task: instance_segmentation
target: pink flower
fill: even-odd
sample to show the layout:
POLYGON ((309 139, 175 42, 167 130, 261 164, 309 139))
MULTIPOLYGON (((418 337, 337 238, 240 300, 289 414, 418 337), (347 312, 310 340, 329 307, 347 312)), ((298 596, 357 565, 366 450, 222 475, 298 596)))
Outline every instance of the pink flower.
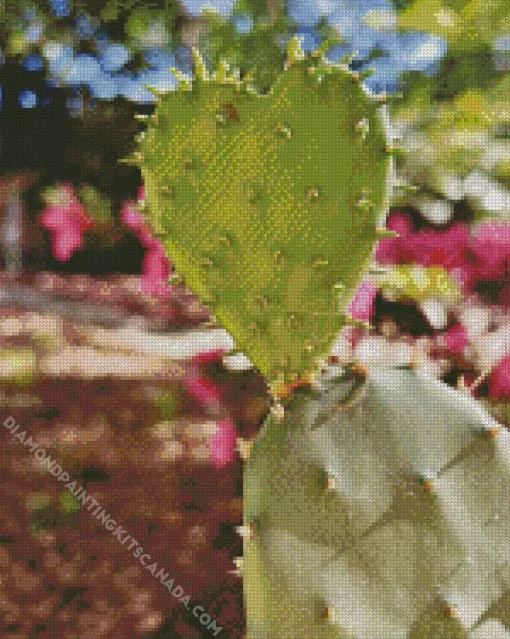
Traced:
POLYGON ((121 218, 124 223, 130 228, 135 231, 137 231, 144 228, 145 224, 144 218, 140 212, 136 209, 136 205, 132 202, 124 203, 121 213, 121 218))
POLYGON ((377 292, 377 287, 370 281, 367 280, 362 282, 350 304, 349 308, 349 312, 352 318, 365 322, 370 323, 374 314, 374 304, 377 292))
POLYGON ((463 223, 458 222, 451 225, 447 230, 425 230, 409 235, 406 240, 415 262, 427 267, 434 266, 440 266, 448 270, 464 266, 468 258, 468 254, 470 239, 469 227, 463 223))
POLYGON ((128 201, 124 203, 121 213, 121 218, 124 223, 133 230, 136 231, 147 228, 144 216, 140 212, 137 207, 139 203, 143 203, 145 192, 143 185, 138 191, 137 202, 133 201, 128 201))
POLYGON ((225 349, 219 348, 216 349, 199 353, 192 358, 193 363, 200 366, 204 365, 208 365, 214 363, 218 363, 222 361, 222 357, 225 352, 225 349))
POLYGON ((510 399, 510 355, 508 355, 495 366, 491 373, 489 378, 488 391, 489 397, 496 399, 506 400, 510 399))
MULTIPOLYGON (((187 389, 190 394, 203 404, 217 403, 222 398, 223 392, 219 386, 211 379, 201 372, 195 372, 197 368, 193 368, 193 374, 185 376, 184 382, 187 389)), ((213 349, 215 350, 206 351, 199 353, 193 357, 191 361, 193 366, 199 368, 206 367, 214 363, 221 362, 224 349, 213 349)))
POLYGON ((40 217, 40 221, 45 229, 56 231, 60 228, 65 228, 65 225, 68 220, 68 212, 66 207, 59 205, 50 205, 44 209, 40 217))
POLYGON ((452 355, 462 356, 466 347, 468 346, 469 340, 468 331, 461 324, 457 324, 449 329, 442 335, 446 349, 452 355))
MULTIPOLYGON (((233 422, 228 418, 224 418, 217 423, 217 430, 210 441, 211 461, 214 467, 222 468, 234 461, 237 441, 237 431, 233 422)), ((224 391, 211 379, 194 371, 189 375, 185 376, 184 382, 189 394, 204 405, 211 404, 218 406, 224 391)), ((209 366, 221 360, 224 349, 216 349, 197 354, 192 359, 192 365, 200 367, 209 366)))
POLYGON ((406 263, 411 260, 410 255, 407 250, 406 239, 408 235, 412 232, 412 222, 410 216, 404 213, 398 212, 390 215, 385 226, 390 230, 394 231, 399 234, 399 237, 381 239, 377 245, 376 252, 376 260, 381 264, 399 264, 406 263))
POLYGON ((472 249, 477 259, 477 273, 478 279, 485 280, 508 281, 510 274, 510 225, 499 224, 495 223, 485 223, 479 227, 474 239, 472 249))
POLYGON ((75 251, 83 246, 83 233, 92 226, 93 221, 88 215, 84 207, 75 196, 72 185, 66 183, 61 186, 63 203, 48 205, 42 212, 39 219, 41 224, 44 228, 53 232, 52 244, 55 257, 60 261, 67 261, 75 251))
POLYGON ((135 233, 144 247, 148 248, 155 241, 148 226, 147 226, 143 215, 138 211, 134 202, 128 202, 123 205, 121 216, 121 221, 135 233))
MULTIPOLYGON (((172 270, 163 245, 159 239, 153 237, 151 229, 146 223, 144 216, 137 209, 137 203, 129 201, 122 206, 121 218, 124 223, 136 234, 143 246, 147 249, 142 265, 141 292, 161 300, 167 300, 172 293, 173 287, 166 284, 172 270)), ((138 191, 138 200, 142 202, 145 192, 143 186, 138 191)))
POLYGON ((163 246, 159 241, 155 240, 148 248, 144 257, 142 268, 142 272, 141 289, 144 294, 166 300, 171 294, 173 287, 165 284, 171 273, 170 263, 167 257, 163 246))
POLYGON ((62 261, 68 261, 75 251, 82 247, 83 241, 80 229, 70 225, 69 228, 59 229, 54 232, 53 241, 53 251, 57 260, 62 261))
POLYGON ((427 266, 441 266, 449 270, 464 267, 468 258, 470 235, 468 224, 457 222, 445 229, 426 229, 414 232, 411 219, 407 214, 401 213, 390 214, 387 224, 387 228, 398 233, 400 237, 392 238, 383 238, 378 244, 376 252, 376 260, 382 264, 394 264, 415 263, 427 266))
POLYGON ((217 430, 211 440, 211 460, 213 465, 217 468, 222 468, 235 461, 235 452, 237 441, 237 431, 235 426, 230 419, 222 419, 217 425, 217 430))
POLYGON ((216 384, 212 380, 200 375, 195 375, 185 380, 185 385, 189 393, 202 404, 212 404, 216 403, 221 399, 222 393, 216 384))
POLYGON ((474 262, 470 249, 471 237, 468 225, 459 221, 444 229, 425 229, 413 232, 411 218, 405 213, 396 213, 389 216, 387 227, 397 232, 400 237, 392 238, 384 238, 378 243, 376 251, 376 259, 381 264, 419 264, 426 267, 439 266, 447 269, 465 290, 471 288, 475 280, 474 262))

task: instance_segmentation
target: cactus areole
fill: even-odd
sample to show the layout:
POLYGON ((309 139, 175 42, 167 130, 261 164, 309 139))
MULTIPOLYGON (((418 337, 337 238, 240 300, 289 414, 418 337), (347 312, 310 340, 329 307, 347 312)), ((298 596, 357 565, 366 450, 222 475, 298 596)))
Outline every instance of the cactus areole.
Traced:
POLYGON ((180 90, 158 94, 158 106, 131 161, 140 165, 145 185, 147 215, 177 270, 267 380, 275 403, 249 458, 245 471, 244 578, 248 639, 509 639, 510 577, 510 437, 473 398, 413 369, 350 366, 317 373, 341 328, 353 322, 346 309, 369 264, 378 238, 382 237, 391 181, 391 142, 387 138, 384 104, 364 89, 359 75, 350 72, 347 65, 328 63, 321 50, 305 57, 296 39, 291 41, 286 68, 268 94, 260 95, 223 65, 211 75, 196 51, 194 77, 179 76, 180 90))

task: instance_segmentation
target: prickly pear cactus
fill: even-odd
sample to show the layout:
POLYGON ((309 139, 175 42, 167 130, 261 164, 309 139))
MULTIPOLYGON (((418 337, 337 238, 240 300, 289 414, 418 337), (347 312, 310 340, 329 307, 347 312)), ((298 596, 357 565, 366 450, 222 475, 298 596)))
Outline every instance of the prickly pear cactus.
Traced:
POLYGON ((370 258, 384 222, 391 148, 387 148, 381 104, 363 89, 360 76, 349 71, 347 65, 327 63, 321 51, 305 58, 294 40, 290 45, 288 66, 269 93, 261 96, 222 67, 209 76, 200 57, 195 53, 195 73, 191 83, 181 76, 181 89, 160 96, 157 109, 132 161, 140 164, 145 185, 148 215, 177 270, 233 337, 237 345, 270 381, 290 382, 314 372, 318 358, 325 355, 347 318, 344 312, 370 258))
POLYGON ((210 76, 197 54, 192 82, 181 76, 181 90, 163 95, 133 161, 142 167, 148 213, 175 266, 270 383, 273 398, 286 400, 285 411, 277 401, 248 462, 245 475, 244 570, 249 639, 509 639, 510 561, 510 436, 471 397, 410 369, 330 370, 321 379, 316 376, 317 365, 347 321, 346 308, 381 236, 391 176, 390 157, 381 107, 346 65, 327 63, 321 51, 305 58, 293 40, 286 69, 268 94, 258 95, 223 66, 210 76))
POLYGON ((315 390, 301 388, 294 396, 284 415, 276 410, 269 419, 253 449, 245 474, 244 570, 249 639, 324 639, 449 639, 510 637, 509 633, 495 615, 499 601, 510 600, 510 433, 496 423, 472 397, 411 369, 374 368, 368 372, 354 368, 343 372, 332 367, 323 377, 315 390))

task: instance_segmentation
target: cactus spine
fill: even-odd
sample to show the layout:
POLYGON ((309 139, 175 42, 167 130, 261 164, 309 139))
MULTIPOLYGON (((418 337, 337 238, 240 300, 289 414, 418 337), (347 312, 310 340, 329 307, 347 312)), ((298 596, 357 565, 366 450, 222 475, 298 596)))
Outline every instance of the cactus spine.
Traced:
POLYGON ((164 242, 175 267, 233 337, 237 345, 267 378, 275 405, 248 459, 245 480, 245 519, 239 530, 245 545, 244 575, 249 639, 472 639, 510 637, 504 612, 510 600, 509 436, 472 398, 411 370, 381 368, 316 371, 340 329, 350 321, 345 309, 371 260, 376 241, 388 233, 383 229, 394 149, 387 139, 384 109, 346 65, 326 62, 323 49, 307 57, 293 39, 286 69, 268 94, 260 95, 223 65, 211 75, 196 52, 194 78, 179 75, 179 90, 163 95, 132 160, 142 167, 149 218, 164 242))

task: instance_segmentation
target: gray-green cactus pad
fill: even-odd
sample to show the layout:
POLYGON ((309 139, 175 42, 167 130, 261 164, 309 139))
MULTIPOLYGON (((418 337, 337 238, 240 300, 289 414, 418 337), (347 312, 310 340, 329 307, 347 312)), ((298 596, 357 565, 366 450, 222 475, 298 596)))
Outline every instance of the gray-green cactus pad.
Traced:
POLYGON ((354 391, 358 401, 342 404, 356 382, 338 378, 339 372, 331 370, 322 378, 319 393, 297 394, 280 423, 272 414, 254 448, 245 473, 245 525, 253 531, 245 541, 245 589, 248 614, 248 639, 292 638, 297 639, 445 639, 510 637, 510 633, 496 616, 508 623, 501 606, 510 591, 510 433, 494 421, 475 399, 415 370, 377 367, 369 371, 366 382, 354 391))

